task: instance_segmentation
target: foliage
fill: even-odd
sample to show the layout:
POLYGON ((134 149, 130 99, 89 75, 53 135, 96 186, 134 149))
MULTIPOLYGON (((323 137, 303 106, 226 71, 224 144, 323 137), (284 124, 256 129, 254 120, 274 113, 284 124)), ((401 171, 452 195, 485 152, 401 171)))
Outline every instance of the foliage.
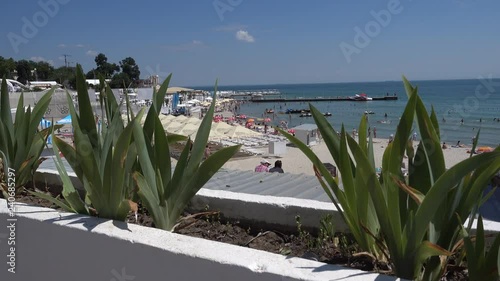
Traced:
MULTIPOLYGON (((377 218, 375 214, 374 206, 371 202, 369 190, 363 187, 369 179, 368 171, 361 170, 361 166, 355 166, 347 151, 348 147, 347 139, 348 135, 343 126, 339 137, 326 119, 318 110, 311 105, 311 111, 322 136, 334 160, 338 165, 339 172, 342 176, 343 188, 340 188, 337 181, 330 173, 322 162, 306 145, 296 138, 280 129, 280 131, 306 155, 311 161, 317 177, 321 185, 338 210, 351 231, 360 248, 364 251, 371 253, 379 259, 383 259, 383 252, 379 250, 376 245, 376 239, 380 226, 377 218)), ((362 152, 368 160, 365 162, 370 164, 370 169, 374 169, 374 159, 372 147, 362 143, 362 152)), ((359 130, 360 139, 367 139, 363 137, 366 128, 366 119, 362 118, 359 130)))
MULTIPOLYGON (((44 159, 39 159, 49 133, 49 129, 37 130, 50 102, 54 89, 49 90, 38 102, 31 110, 31 106, 25 108, 24 101, 24 96, 21 92, 16 110, 15 121, 13 121, 11 112, 10 99, 5 79, 3 79, 1 84, 0 105, 0 151, 3 152, 5 158, 3 162, 5 168, 9 167, 16 171, 16 187, 22 186, 31 180, 33 173, 44 159)), ((21 190, 17 188, 17 191, 21 190)))
MULTIPOLYGON (((168 87, 169 76, 155 95, 143 129, 136 124, 134 128, 134 138, 138 152, 140 171, 133 174, 138 187, 138 193, 143 203, 152 217, 156 227, 169 231, 173 230, 182 212, 191 199, 208 180, 239 150, 240 146, 227 147, 216 152, 202 162, 204 151, 210 132, 215 106, 215 95, 210 108, 201 123, 191 149, 191 140, 188 140, 172 173, 171 163, 168 159, 170 155, 168 144, 168 138, 158 117, 159 111, 168 87)), ((214 91, 217 92, 217 83, 214 91)))
POLYGON ((99 77, 99 75, 103 75, 106 79, 111 78, 114 74, 115 72, 119 71, 119 67, 117 64, 108 62, 108 58, 102 53, 99 53, 95 58, 96 67, 95 72, 96 77, 99 77))
POLYGON ((311 112, 339 170, 342 178, 343 190, 340 189, 316 155, 306 146, 297 139, 283 131, 281 132, 300 148, 313 163, 318 178, 323 187, 344 218, 361 247, 375 254, 384 253, 392 263, 397 276, 408 279, 431 280, 439 280, 443 271, 450 251, 457 241, 461 225, 454 214, 467 218, 476 207, 488 182, 500 167, 500 149, 472 157, 446 170, 443 153, 440 148, 439 129, 435 111, 429 115, 415 88, 403 77, 409 99, 397 129, 393 142, 389 144, 385 151, 382 162, 382 173, 378 178, 373 159, 373 146, 371 141, 366 145, 366 126, 362 119, 360 127, 359 144, 342 129, 341 136, 337 136, 331 126, 319 111, 311 105, 311 112), (410 139, 414 122, 416 122, 422 138, 415 153, 410 139), (409 164, 409 177, 405 177, 400 169, 406 154, 409 164), (374 239, 370 241, 360 229, 369 234, 374 239), (378 250, 372 249, 376 245, 378 250))
POLYGON ((477 222, 477 228, 475 237, 471 237, 464 227, 462 227, 463 242, 467 258, 467 265, 469 277, 470 280, 477 280, 492 281, 499 280, 500 276, 497 266, 497 263, 500 258, 499 252, 500 242, 500 234, 497 235, 488 252, 486 254, 486 247, 485 238, 487 237, 484 232, 483 221, 480 215, 477 222))
POLYGON ((4 57, 0 56, 0 77, 5 77, 8 79, 12 79, 13 77, 14 71, 16 71, 16 63, 12 58, 6 59, 4 57))
MULTIPOLYGON (((92 206, 100 217, 119 220, 124 220, 130 209, 129 202, 133 188, 133 183, 131 175, 136 158, 135 147, 131 145, 133 125, 137 122, 135 118, 125 128, 120 113, 119 106, 110 88, 106 87, 106 92, 101 94, 101 104, 105 113, 105 117, 108 121, 108 126, 103 126, 102 133, 97 132, 95 116, 90 101, 81 66, 77 65, 77 82, 79 113, 78 115, 71 100, 71 96, 67 94, 74 133, 74 147, 59 138, 54 137, 54 153, 61 151, 77 176, 83 184, 86 194, 86 202, 92 206)), ((64 184, 64 194, 66 201, 58 204, 65 204, 65 209, 81 213, 88 213, 88 209, 79 198, 64 169, 59 156, 57 161, 60 174, 64 184)), ((136 118, 142 118, 140 114, 136 118)))
POLYGON ((140 71, 138 66, 135 61, 132 57, 128 57, 120 61, 120 66, 122 70, 122 73, 126 74, 129 78, 130 80, 135 82, 135 81, 139 80, 140 75, 140 71))

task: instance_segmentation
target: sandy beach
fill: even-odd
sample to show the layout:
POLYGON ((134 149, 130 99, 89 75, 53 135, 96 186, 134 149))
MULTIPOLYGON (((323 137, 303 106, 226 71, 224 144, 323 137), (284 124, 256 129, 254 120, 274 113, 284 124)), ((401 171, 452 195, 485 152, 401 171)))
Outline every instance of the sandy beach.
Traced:
MULTIPOLYGON (((268 155, 267 149, 263 148, 263 155, 259 155, 242 159, 233 159, 226 163, 223 168, 249 171, 249 170, 253 171, 262 158, 267 159, 274 167, 274 162, 278 159, 282 161, 284 173, 301 174, 314 176, 314 172, 310 161, 297 147, 287 147, 285 154, 280 156, 268 155)), ((445 159, 446 167, 449 168, 470 156, 467 152, 470 148, 466 147, 454 148, 456 147, 449 147, 443 150, 445 159)), ((331 163, 336 166, 330 153, 324 142, 311 146, 312 151, 325 163, 331 163)), ((376 166, 381 168, 382 157, 388 143, 388 139, 374 139, 374 153, 376 166)), ((414 142, 414 148, 418 143, 419 142, 414 142)))

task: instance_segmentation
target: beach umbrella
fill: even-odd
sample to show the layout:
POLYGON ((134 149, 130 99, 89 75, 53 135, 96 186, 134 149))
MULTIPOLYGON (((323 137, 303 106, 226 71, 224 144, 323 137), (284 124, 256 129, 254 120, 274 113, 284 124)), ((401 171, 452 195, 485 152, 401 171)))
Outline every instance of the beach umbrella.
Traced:
POLYGON ((252 118, 251 118, 247 120, 248 123, 252 123, 256 121, 252 118))
POLYGON ((198 125, 203 121, 200 119, 195 117, 191 117, 189 118, 183 123, 188 124, 198 125))
POLYGON ((169 133, 173 133, 183 127, 184 124, 177 122, 172 122, 165 126, 164 125, 164 129, 169 133))
POLYGON ((224 134, 230 131, 230 130, 234 127, 224 122, 219 122, 221 123, 216 123, 212 125, 211 131, 215 131, 219 133, 224 134))
POLYGON ((233 126, 226 134, 227 137, 234 138, 238 138, 248 136, 256 136, 263 135, 259 133, 241 126, 233 126))
POLYGON ((192 124, 186 124, 182 127, 180 127, 180 129, 176 131, 176 134, 178 134, 186 136, 190 136, 196 133, 199 128, 199 126, 192 124))
POLYGON ((266 118, 265 117, 264 122, 271 122, 271 119, 270 118, 266 118))
POLYGON ((189 118, 183 115, 180 115, 175 118, 176 122, 181 123, 185 123, 187 120, 189 118))

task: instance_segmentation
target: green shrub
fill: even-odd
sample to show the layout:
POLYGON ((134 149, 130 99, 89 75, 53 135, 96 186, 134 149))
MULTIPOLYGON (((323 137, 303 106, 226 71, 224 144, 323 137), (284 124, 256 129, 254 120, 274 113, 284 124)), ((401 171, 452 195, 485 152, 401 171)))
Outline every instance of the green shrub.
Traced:
MULTIPOLYGON (((32 179, 32 175, 44 159, 40 157, 46 142, 50 129, 38 130, 41 121, 49 105, 54 89, 49 90, 38 102, 33 108, 24 106, 24 94, 21 93, 16 110, 15 121, 13 121, 12 117, 9 94, 5 78, 2 81, 0 97, 0 155, 3 159, 3 163, 4 169, 10 168, 15 170, 16 178, 16 192, 20 191, 22 186, 32 179)), ((2 189, 6 199, 5 192, 7 190, 2 189)))
MULTIPOLYGON (((137 183, 139 197, 153 218, 156 227, 167 230, 173 230, 182 212, 191 199, 208 180, 239 150, 240 146, 227 147, 216 152, 202 162, 204 150, 208 140, 214 112, 216 96, 214 96, 211 106, 201 123, 194 142, 191 149, 191 139, 187 142, 183 150, 172 174, 172 168, 169 155, 168 138, 158 117, 158 113, 168 84, 163 84, 159 91, 164 93, 155 97, 143 129, 136 124, 134 128, 134 137, 138 151, 140 171, 134 173, 134 178, 137 183)), ((217 83, 214 91, 217 92, 217 83)))
POLYGON ((443 153, 440 147, 439 128, 435 112, 428 113, 418 94, 417 88, 413 88, 407 80, 403 78, 409 100, 398 125, 394 140, 386 148, 382 161, 382 172, 380 176, 376 173, 373 154, 373 145, 370 137, 368 146, 366 140, 366 125, 361 120, 359 143, 347 134, 343 128, 339 138, 324 116, 310 104, 311 111, 317 125, 334 160, 339 167, 344 189, 340 188, 319 159, 311 150, 297 139, 284 131, 280 131, 304 152, 314 165, 317 177, 324 189, 345 219, 360 247, 378 257, 383 253, 392 264, 397 276, 408 279, 429 280, 439 280, 444 270, 450 252, 458 240, 462 225, 456 216, 467 217, 473 214, 490 179, 500 168, 500 147, 492 152, 474 156, 446 170, 443 153), (410 138, 414 122, 416 122, 422 138, 415 153, 410 138), (400 168, 406 154, 409 162, 409 176, 405 177, 400 168))

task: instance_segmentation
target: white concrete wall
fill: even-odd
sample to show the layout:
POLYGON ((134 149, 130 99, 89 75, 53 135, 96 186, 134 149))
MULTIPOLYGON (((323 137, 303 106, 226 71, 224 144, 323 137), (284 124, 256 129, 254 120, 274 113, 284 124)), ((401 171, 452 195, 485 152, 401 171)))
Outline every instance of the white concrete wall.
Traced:
MULTIPOLYGON (((319 201, 293 198, 269 196, 236 193, 228 191, 212 190, 202 188, 191 201, 190 210, 195 211, 204 211, 208 205, 209 210, 220 211, 226 218, 249 221, 261 221, 265 218, 267 224, 279 226, 291 229, 297 229, 295 216, 300 215, 302 226, 306 228, 318 228, 321 218, 328 214, 332 215, 338 231, 350 231, 333 204, 319 201)), ((47 186, 61 185, 62 183, 58 173, 52 170, 39 169, 35 175, 35 180, 38 188, 43 188, 47 186)), ((73 172, 69 173, 75 188, 83 189, 83 187, 73 172)))
MULTIPOLYGON (((297 229, 295 216, 300 215, 302 226, 306 228, 318 228, 321 218, 328 214, 331 214, 337 231, 350 232, 343 219, 332 203, 311 200, 282 197, 246 194, 227 191, 204 189, 203 187, 193 198, 190 203, 190 209, 193 211, 205 211, 207 206, 209 210, 220 211, 226 218, 254 222, 261 222, 264 220, 267 225, 274 225, 290 229, 297 229)), ((39 169, 35 175, 38 188, 62 184, 60 177, 56 171, 50 170, 39 169)), ((484 220, 484 228, 486 233, 500 233, 500 223, 494 221, 484 220)), ((75 174, 69 173, 75 188, 83 188, 75 174)), ((475 227, 477 221, 474 221, 472 233, 474 233, 475 227)), ((467 225, 468 219, 464 224, 467 225)))
POLYGON ((398 280, 392 277, 373 274, 298 258, 292 258, 242 247, 175 234, 157 229, 73 214, 59 213, 51 209, 22 205, 17 206, 16 214, 15 245, 16 274, 7 271, 8 251, 6 243, 9 234, 5 225, 9 217, 5 199, 0 199, 0 280, 18 281, 39 280, 83 281, 98 280, 112 281, 141 280, 202 280, 206 281, 219 280, 348 280, 398 280))

